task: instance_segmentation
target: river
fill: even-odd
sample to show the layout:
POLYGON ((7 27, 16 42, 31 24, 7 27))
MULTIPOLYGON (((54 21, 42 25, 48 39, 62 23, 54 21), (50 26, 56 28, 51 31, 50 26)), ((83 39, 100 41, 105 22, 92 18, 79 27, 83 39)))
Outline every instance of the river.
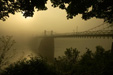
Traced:
POLYGON ((56 57, 64 55, 64 51, 66 51, 66 48, 72 48, 70 47, 74 48, 78 48, 76 49, 80 51, 80 55, 81 55, 85 52, 86 52, 87 49, 85 48, 90 48, 88 49, 92 50, 93 53, 96 49, 96 46, 101 46, 106 50, 110 50, 111 48, 111 47, 113 40, 112 38, 106 38, 108 37, 104 38, 76 38, 72 37, 74 38, 56 38, 54 39, 55 43, 54 49, 55 47, 54 56, 55 57, 56 57))
POLYGON ((31 54, 32 53, 33 55, 37 55, 40 54, 44 55, 48 57, 49 55, 49 58, 61 56, 63 56, 65 51, 66 51, 66 48, 77 48, 78 51, 80 51, 80 55, 81 55, 87 51, 86 47, 87 48, 89 48, 93 53, 96 49, 96 46, 101 46, 106 50, 110 50, 112 45, 113 39, 111 38, 99 38, 101 37, 97 38, 78 38, 72 37, 68 38, 70 37, 60 38, 54 38, 54 43, 53 41, 46 38, 45 42, 44 40, 42 41, 43 38, 38 38, 37 36, 34 40, 32 48, 30 46, 32 45, 28 45, 28 41, 29 39, 27 40, 25 39, 17 41, 16 46, 17 46, 16 49, 16 57, 19 57, 24 55, 25 58, 26 56, 31 54), (39 49, 40 47, 40 51, 39 49))

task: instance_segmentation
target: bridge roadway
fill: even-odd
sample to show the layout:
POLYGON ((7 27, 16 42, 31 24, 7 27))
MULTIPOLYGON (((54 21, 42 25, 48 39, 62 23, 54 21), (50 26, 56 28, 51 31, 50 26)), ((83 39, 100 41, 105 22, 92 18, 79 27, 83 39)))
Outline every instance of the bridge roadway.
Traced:
POLYGON ((55 34, 51 33, 51 35, 46 35, 46 34, 43 36, 40 37, 51 37, 55 38, 66 37, 72 37, 85 38, 91 37, 90 38, 94 37, 92 38, 97 37, 104 37, 102 38, 107 37, 109 37, 107 38, 112 37, 113 39, 113 30, 108 30, 110 31, 106 30, 107 31, 103 30, 105 31, 89 31, 83 32, 69 33, 59 34, 55 34))

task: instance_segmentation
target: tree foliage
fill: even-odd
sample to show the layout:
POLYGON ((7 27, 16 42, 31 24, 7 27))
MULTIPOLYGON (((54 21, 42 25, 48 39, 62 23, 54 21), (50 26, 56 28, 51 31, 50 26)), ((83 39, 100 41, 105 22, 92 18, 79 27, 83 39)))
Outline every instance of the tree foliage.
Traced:
POLYGON ((80 52, 76 49, 74 49, 70 48, 65 51, 65 56, 61 57, 56 59, 55 64, 56 68, 61 72, 62 72, 62 75, 106 75, 113 74, 112 69, 113 71, 113 63, 112 65, 113 61, 113 56, 111 52, 111 50, 104 50, 104 48, 100 46, 97 46, 96 49, 97 50, 93 53, 90 49, 87 49, 86 53, 85 53, 80 57, 78 53, 80 52), (67 60, 72 60, 70 59, 74 58, 74 60, 76 60, 75 62, 69 61, 67 60), (76 58, 73 57, 78 56, 77 58, 76 58))
POLYGON ((72 18, 77 15, 80 14, 82 14, 82 18, 86 20, 91 18, 94 17, 104 19, 104 21, 109 22, 109 23, 113 22, 113 1, 111 0, 51 0, 51 2, 52 2, 54 7, 58 7, 62 9, 65 9, 67 13, 67 18, 72 18))
POLYGON ((24 59, 20 61, 18 61, 17 63, 11 64, 8 68, 7 67, 1 75, 60 75, 55 71, 54 67, 53 67, 49 64, 47 63, 46 59, 45 59, 41 57, 29 57, 32 59, 28 60, 24 59))
POLYGON ((80 52, 75 48, 76 49, 71 48, 67 48, 65 52, 64 51, 65 55, 65 56, 60 57, 60 55, 57 59, 56 57, 55 60, 54 65, 57 70, 60 71, 61 74, 64 75, 71 75, 71 74, 74 70, 75 65, 78 63, 79 54, 80 52))
POLYGON ((4 21, 9 17, 9 14, 15 14, 15 12, 22 12, 23 16, 26 17, 32 17, 34 13, 34 9, 36 8, 38 10, 46 10, 47 8, 45 5, 47 1, 48 0, 0 0, 0 19, 4 21))
POLYGON ((37 58, 31 57, 31 60, 23 60, 18 62, 14 64, 12 64, 4 70, 1 74, 2 75, 112 75, 113 73, 113 56, 111 52, 111 50, 107 50, 107 51, 102 48, 101 46, 97 46, 96 49, 97 50, 93 53, 90 49, 87 49, 86 53, 84 53, 80 58, 79 53, 79 51, 75 48, 76 49, 70 48, 68 48, 65 52, 64 51, 65 55, 58 58, 55 58, 54 62, 47 62, 47 60, 45 60, 45 59, 41 57, 42 58, 36 57, 37 58))
POLYGON ((2 70, 2 66, 3 67, 6 65, 8 65, 10 57, 11 59, 13 55, 8 54, 9 50, 10 51, 15 49, 12 48, 15 43, 15 42, 12 38, 12 36, 3 36, 1 37, 0 38, 0 72, 2 70))
MULTIPOLYGON (((71 19, 77 15, 80 14, 82 14, 82 18, 85 20, 89 19, 93 17, 100 18, 100 19, 104 19, 105 22, 112 23, 113 21, 113 1, 111 0, 51 0, 52 6, 55 7, 60 7, 58 8, 66 10, 67 14, 67 18, 70 19, 71 19)), ((9 14, 15 14, 15 12, 22 12, 23 16, 26 17, 32 17, 34 13, 34 9, 36 8, 38 10, 45 10, 48 8, 44 5, 47 3, 47 0, 0 0, 0 19, 4 21, 9 17, 9 14)))

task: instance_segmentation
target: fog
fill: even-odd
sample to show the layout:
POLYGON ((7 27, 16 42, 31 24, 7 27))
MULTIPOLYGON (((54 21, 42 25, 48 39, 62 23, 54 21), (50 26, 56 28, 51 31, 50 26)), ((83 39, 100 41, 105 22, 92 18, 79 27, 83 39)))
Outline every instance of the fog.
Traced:
POLYGON ((75 17, 72 19, 67 20, 66 16, 66 12, 65 11, 58 8, 55 8, 51 7, 51 5, 49 1, 47 5, 48 9, 49 10, 43 11, 39 11, 38 13, 35 9, 35 13, 34 16, 30 18, 28 17, 29 18, 24 18, 21 13, 17 13, 14 15, 10 15, 10 17, 4 22, 0 20, 0 37, 3 36, 10 35, 8 36, 13 36, 13 38, 16 42, 14 46, 12 47, 16 49, 16 56, 14 57, 18 57, 24 55, 25 57, 30 54, 33 53, 31 54, 36 54, 34 50, 33 52, 30 48, 29 43, 30 45, 30 40, 34 37, 42 35, 44 35, 44 30, 50 31, 53 30, 53 32, 58 33, 69 33, 77 30, 76 29, 78 26, 78 32, 87 30, 93 27, 98 26, 98 25, 103 23, 103 19, 99 19, 93 18, 89 20, 85 21, 84 19, 83 21, 80 14, 75 17))

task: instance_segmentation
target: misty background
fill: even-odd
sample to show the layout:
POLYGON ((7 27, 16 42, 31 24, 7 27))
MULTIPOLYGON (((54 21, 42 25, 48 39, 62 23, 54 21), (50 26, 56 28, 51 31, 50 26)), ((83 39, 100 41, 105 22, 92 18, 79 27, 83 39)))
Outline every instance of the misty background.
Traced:
MULTIPOLYGON (((35 11, 35 13, 33 17, 24 18, 21 13, 17 13, 14 15, 10 15, 10 18, 9 18, 4 22, 0 20, 0 36, 5 35, 9 35, 13 36, 13 38, 16 42, 17 43, 13 46, 16 50, 16 57, 22 56, 24 53, 24 57, 25 57, 31 53, 35 55, 35 51, 31 50, 29 44, 32 37, 36 37, 42 35, 44 35, 44 30, 50 31, 53 30, 53 32, 60 33, 67 33, 79 31, 78 32, 84 31, 99 25, 103 23, 103 19, 99 19, 93 18, 89 20, 85 21, 86 20, 82 20, 81 15, 79 15, 75 17, 72 19, 67 20, 66 16, 66 12, 65 11, 58 8, 55 8, 51 7, 51 5, 49 1, 48 2, 47 4, 48 10, 44 11, 35 11)), ((82 45, 84 46, 82 50, 79 46, 78 49, 79 51, 79 49, 84 52, 83 49, 85 50, 86 46, 84 45, 88 42, 85 40, 77 39, 75 41, 75 38, 71 39, 67 38, 67 39, 65 38, 66 39, 58 38, 60 39, 55 39, 55 52, 56 52, 55 56, 57 56, 62 55, 65 49, 66 49, 65 47, 73 47, 77 47, 77 44, 76 45, 74 44, 79 42, 80 40, 82 41, 81 43, 85 42, 82 45), (75 43, 71 43, 73 42, 71 41, 75 42, 75 43), (64 47, 62 46, 62 45, 66 46, 64 47), (66 41, 68 39, 67 43, 66 41), (62 49, 62 51, 58 51, 61 50, 62 49), (61 45, 62 47, 61 49, 61 45), (79 41, 76 41, 77 40, 79 41)), ((110 40, 105 42, 102 41, 101 43, 106 43, 102 46, 105 46, 106 49, 110 49, 110 45, 113 40, 112 39, 108 39, 110 40)), ((93 49, 94 49, 96 45, 101 45, 99 40, 92 39, 92 40, 98 42, 94 45, 90 43, 87 45, 88 47, 93 46, 92 50, 93 49)))

